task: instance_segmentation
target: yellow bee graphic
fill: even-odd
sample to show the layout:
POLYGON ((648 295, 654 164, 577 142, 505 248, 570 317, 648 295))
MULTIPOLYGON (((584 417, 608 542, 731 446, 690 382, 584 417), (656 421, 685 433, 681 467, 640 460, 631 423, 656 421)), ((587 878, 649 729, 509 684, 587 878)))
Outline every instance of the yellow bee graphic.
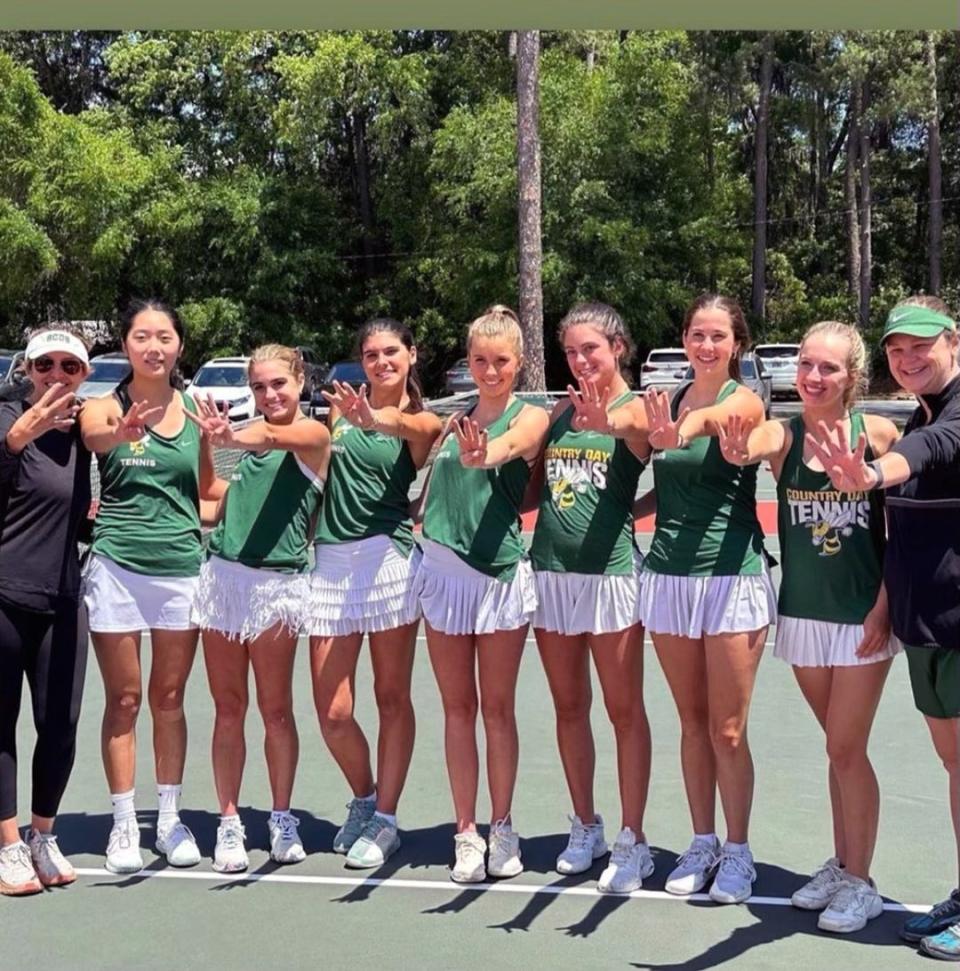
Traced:
POLYGON ((575 505, 577 494, 581 494, 586 491, 589 480, 588 474, 582 470, 556 480, 551 487, 551 498, 559 510, 567 510, 575 505))
POLYGON ((129 443, 129 451, 135 456, 140 457, 144 455, 146 447, 149 443, 149 440, 146 436, 138 441, 129 443))
POLYGON ((853 529, 849 522, 851 516, 846 512, 842 512, 826 520, 807 524, 811 530, 811 539, 814 546, 820 546, 820 556, 833 556, 840 552, 842 548, 841 536, 852 536, 853 529))
POLYGON ((338 423, 334 429, 331 438, 332 441, 336 441, 342 437, 347 432, 348 428, 346 423, 338 423))

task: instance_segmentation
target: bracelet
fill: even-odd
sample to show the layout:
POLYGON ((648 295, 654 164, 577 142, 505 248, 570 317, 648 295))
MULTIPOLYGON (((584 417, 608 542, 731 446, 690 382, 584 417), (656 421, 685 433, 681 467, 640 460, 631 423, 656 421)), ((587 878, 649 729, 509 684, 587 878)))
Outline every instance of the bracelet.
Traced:
POLYGON ((879 459, 867 463, 868 467, 871 468, 877 477, 877 480, 873 487, 875 489, 882 488, 885 480, 883 471, 879 461, 879 459))
POLYGON ((685 439, 678 431, 678 443, 676 447, 678 449, 686 449, 689 443, 685 439))

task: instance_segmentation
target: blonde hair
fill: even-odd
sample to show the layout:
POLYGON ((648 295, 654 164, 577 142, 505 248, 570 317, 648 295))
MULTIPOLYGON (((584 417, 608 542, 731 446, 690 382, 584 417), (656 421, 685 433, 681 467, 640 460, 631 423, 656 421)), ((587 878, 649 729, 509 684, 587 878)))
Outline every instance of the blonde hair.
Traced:
POLYGON ((866 346, 858 329, 851 325, 836 321, 821 321, 810 326, 804 334, 801 342, 800 353, 802 353, 803 346, 809 338, 817 336, 835 336, 845 339, 848 343, 848 351, 845 361, 846 370, 854 379, 850 386, 843 393, 843 407, 848 408, 861 396, 866 392, 869 381, 869 364, 866 346))
POLYGON ((472 341, 476 338, 504 338, 510 343, 518 359, 523 356, 523 337, 519 319, 515 312, 505 305, 493 305, 469 325, 467 333, 466 344, 468 352, 472 341))
POLYGON ((620 341, 623 349, 618 358, 619 367, 624 370, 631 360, 635 349, 632 339, 620 315, 610 306, 601 302, 586 302, 574 306, 559 323, 558 336, 561 342, 567 329, 577 325, 588 325, 604 336, 612 347, 616 340, 620 341))
POLYGON ((259 346, 251 352, 248 365, 248 376, 252 371, 253 366, 258 363, 263 363, 271 361, 280 361, 286 364, 293 377, 299 382, 304 376, 303 361, 299 352, 292 348, 274 343, 259 346))

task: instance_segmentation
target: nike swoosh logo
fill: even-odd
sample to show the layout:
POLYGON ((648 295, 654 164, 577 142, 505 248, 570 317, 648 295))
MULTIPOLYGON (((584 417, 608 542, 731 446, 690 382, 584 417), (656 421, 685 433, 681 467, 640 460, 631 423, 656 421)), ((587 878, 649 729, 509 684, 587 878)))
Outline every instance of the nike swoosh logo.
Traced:
POLYGON ((901 313, 894 315, 890 317, 890 323, 895 324, 908 315, 909 312, 901 312, 901 313))

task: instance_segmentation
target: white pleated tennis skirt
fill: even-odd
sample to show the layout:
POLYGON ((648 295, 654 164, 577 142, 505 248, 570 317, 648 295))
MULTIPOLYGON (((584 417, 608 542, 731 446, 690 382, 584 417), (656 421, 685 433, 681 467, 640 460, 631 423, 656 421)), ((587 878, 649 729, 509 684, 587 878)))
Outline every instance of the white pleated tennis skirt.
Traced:
POLYGON ((678 576, 645 570, 641 576, 640 615, 648 632, 698 639, 704 635, 755 631, 766 627, 776 619, 776 597, 768 570, 765 565, 761 574, 750 576, 678 576))
POLYGON ((360 540, 342 543, 316 544, 314 569, 310 576, 310 586, 308 631, 311 636, 339 636, 388 630, 417 621, 421 615, 414 585, 421 558, 420 550, 415 546, 410 556, 405 558, 387 535, 377 535, 360 540))
POLYGON ((642 555, 636 550, 634 556, 634 572, 624 575, 588 574, 545 571, 534 571, 537 600, 537 606, 533 622, 535 628, 566 635, 599 634, 615 633, 626 629, 640 621, 638 576, 642 566, 642 555))
POLYGON ((88 609, 90 632, 113 633, 140 631, 153 629, 188 630, 197 626, 192 617, 192 612, 198 576, 177 577, 145 575, 129 571, 108 558, 92 553, 86 565, 83 577, 84 599, 88 609))
POLYGON ((434 629, 450 635, 489 634, 502 630, 514 630, 528 625, 535 611, 537 600, 532 568, 527 560, 520 560, 512 580, 506 582, 482 573, 466 563, 450 548, 427 539, 422 539, 423 558, 416 578, 416 591, 424 618, 434 629))
POLYGON ((255 568, 212 555, 201 568, 194 606, 194 619, 201 628, 216 630, 230 637, 245 641, 250 640, 279 623, 289 633, 297 633, 303 624, 310 587, 308 575, 284 573, 267 569, 255 568))
POLYGON ((867 657, 858 657, 856 651, 862 639, 864 629, 862 625, 831 622, 780 615, 777 621, 777 631, 774 648, 774 656, 800 667, 861 666, 893 658, 902 648, 902 644, 892 633, 883 649, 867 657))

